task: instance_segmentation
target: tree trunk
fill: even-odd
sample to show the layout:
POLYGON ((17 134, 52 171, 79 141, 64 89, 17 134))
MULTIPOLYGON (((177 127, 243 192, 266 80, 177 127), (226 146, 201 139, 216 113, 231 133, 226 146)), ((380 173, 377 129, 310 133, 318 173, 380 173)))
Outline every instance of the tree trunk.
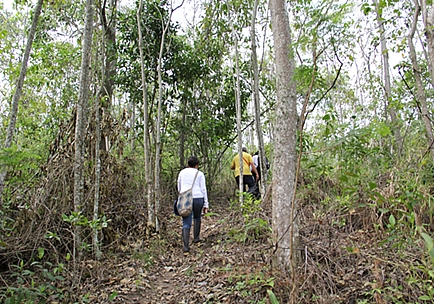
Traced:
MULTIPOLYGON (((82 50, 81 74, 80 81, 79 98, 77 102, 76 111, 75 140, 74 180, 74 212, 78 213, 82 210, 83 202, 83 151, 85 119, 86 107, 88 100, 90 80, 89 81, 90 67, 90 58, 92 42, 93 17, 94 11, 93 4, 93 0, 87 0, 86 3, 85 29, 84 30, 82 50)), ((74 256, 76 259, 77 250, 80 246, 81 241, 79 225, 75 227, 74 242, 74 256)))
MULTIPOLYGON (((116 22, 117 0, 109 0, 109 6, 104 0, 100 15, 105 45, 104 51, 104 81, 100 94, 102 102, 101 105, 104 110, 103 113, 110 113, 114 87, 114 77, 116 73, 116 47, 115 49, 116 41, 116 22), (111 15, 107 18, 107 11, 111 15)), ((109 138, 102 133, 100 146, 102 150, 109 150, 109 138)))
POLYGON ((244 190, 243 175, 243 160, 242 149, 243 143, 241 122, 242 118, 242 114, 240 94, 240 76, 238 46, 238 38, 233 24, 232 15, 232 11, 230 1, 227 1, 227 5, 229 18, 229 22, 231 27, 232 37, 233 43, 234 41, 235 58, 236 86, 235 90, 236 104, 236 116, 237 126, 238 150, 240 166, 239 179, 239 200, 241 207, 243 204, 243 194, 244 190))
MULTIPOLYGON (((25 78, 27 71, 27 67, 30 54, 35 35, 39 17, 41 13, 43 4, 43 0, 38 0, 38 1, 34 10, 31 28, 30 29, 24 54, 22 61, 21 66, 20 72, 12 102, 12 107, 10 115, 10 121, 8 126, 6 138, 4 148, 10 148, 12 144, 16 123, 17 118, 19 101, 21 96, 25 78)), ((8 171, 4 169, 0 169, 0 205, 2 202, 2 195, 5 183, 5 179, 8 171)))
MULTIPOLYGON (((424 26, 424 30, 427 41, 428 56, 427 61, 428 63, 431 80, 432 85, 434 86, 434 29, 434 6, 427 4, 427 0, 421 0, 420 4, 421 4, 422 15, 424 26)), ((432 3, 431 1, 428 3, 432 3)))
POLYGON ((416 92, 417 99, 420 105, 421 113, 421 117, 425 127, 428 144, 429 149, 431 158, 434 162, 434 147, 433 142, 434 138, 433 134, 432 125, 429 116, 428 107, 424 88, 420 73, 420 70, 417 61, 416 51, 413 42, 414 35, 416 30, 417 26, 418 17, 420 12, 420 7, 416 1, 415 11, 414 14, 413 21, 408 38, 409 53, 412 64, 415 81, 416 85, 417 93, 416 92))
POLYGON ((148 207, 148 221, 147 219, 148 226, 153 224, 154 220, 153 196, 152 185, 150 159, 150 146, 149 123, 148 91, 147 93, 148 88, 144 64, 143 43, 142 31, 141 22, 141 13, 143 6, 143 0, 140 0, 139 7, 137 13, 137 21, 139 36, 139 41, 138 41, 141 63, 141 70, 142 92, 143 106, 144 118, 143 122, 144 136, 144 159, 145 181, 144 189, 148 207))
MULTIPOLYGON (((101 170, 100 148, 101 136, 101 130, 100 107, 100 100, 98 95, 95 104, 95 164, 95 180, 94 205, 93 220, 96 222, 99 218, 99 206, 100 192, 101 170)), ((93 246, 96 260, 100 260, 102 254, 99 245, 99 241, 98 236, 99 230, 96 226, 93 230, 93 246)))
POLYGON ((389 59, 389 55, 386 43, 384 20, 381 13, 377 0, 373 0, 376 7, 376 11, 377 21, 379 27, 381 50, 382 58, 383 62, 384 84, 384 93, 385 103, 390 116, 392 125, 392 131, 394 135, 395 139, 395 144, 398 155, 401 155, 403 147, 402 138, 400 130, 400 124, 398 120, 397 115, 394 108, 391 104, 392 93, 391 92, 390 74, 389 59))
POLYGON ((272 222, 274 238, 276 245, 276 258, 278 266, 284 271, 291 273, 293 281, 295 281, 296 256, 295 251, 298 233, 294 215, 296 211, 295 194, 296 187, 295 183, 296 165, 297 158, 296 151, 296 132, 297 128, 296 95, 295 85, 293 77, 295 63, 291 51, 291 36, 287 11, 285 0, 270 0, 271 21, 275 52, 276 86, 277 99, 275 113, 274 136, 274 167, 279 169, 279 174, 273 175, 272 188, 272 222))
POLYGON ((256 32, 255 28, 256 22, 256 14, 259 2, 259 0, 255 0, 253 12, 252 16, 251 29, 252 66, 253 72, 253 94, 255 113, 255 119, 258 142, 259 158, 260 169, 261 175, 261 179, 260 184, 262 197, 264 197, 266 188, 267 176, 267 171, 264 144, 260 111, 259 88, 259 72, 257 59, 256 44, 256 32))
MULTIPOLYGON (((160 202, 161 193, 160 192, 160 182, 161 160, 162 143, 161 142, 161 132, 162 110, 163 87, 162 80, 162 69, 163 53, 165 45, 165 39, 168 32, 171 19, 173 11, 176 10, 171 8, 167 22, 164 26, 161 41, 158 60, 158 66, 157 70, 158 74, 158 105, 157 109, 156 132, 155 162, 154 176, 155 206, 154 204, 155 224, 155 231, 158 232, 159 230, 159 222, 158 217, 161 209, 160 202)), ((162 23, 164 23, 164 19, 161 15, 162 23)), ((182 4, 179 6, 182 6, 183 2, 182 0, 182 4)))

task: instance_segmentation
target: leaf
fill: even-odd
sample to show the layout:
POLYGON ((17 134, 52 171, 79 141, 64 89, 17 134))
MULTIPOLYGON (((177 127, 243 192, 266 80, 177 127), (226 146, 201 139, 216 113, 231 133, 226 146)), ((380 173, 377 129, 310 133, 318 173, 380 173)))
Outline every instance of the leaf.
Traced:
POLYGON ((339 178, 340 181, 344 182, 348 182, 348 177, 345 175, 341 175, 339 178))
POLYGON ((389 218, 389 222, 392 227, 394 227, 396 223, 396 220, 394 216, 393 215, 392 213, 389 218))
POLYGON ((119 294, 116 292, 114 292, 110 295, 109 300, 111 301, 116 298, 116 296, 119 294))
POLYGON ((272 304, 279 304, 279 302, 277 298, 273 292, 272 290, 267 290, 267 292, 269 296, 270 300, 272 304))
POLYGON ((379 122, 381 123, 377 123, 376 128, 375 128, 378 135, 385 137, 391 134, 391 131, 389 127, 384 123, 379 122))
POLYGON ((370 190, 376 189, 377 188, 377 184, 373 182, 370 182, 368 183, 370 190))
POLYGON ((45 253, 45 252, 44 248, 40 248, 39 246, 38 251, 38 258, 41 259, 42 259, 45 253))
POLYGON ((434 260, 434 243, 432 237, 427 234, 422 232, 421 234, 424 239, 427 246, 427 250, 431 258, 434 260))

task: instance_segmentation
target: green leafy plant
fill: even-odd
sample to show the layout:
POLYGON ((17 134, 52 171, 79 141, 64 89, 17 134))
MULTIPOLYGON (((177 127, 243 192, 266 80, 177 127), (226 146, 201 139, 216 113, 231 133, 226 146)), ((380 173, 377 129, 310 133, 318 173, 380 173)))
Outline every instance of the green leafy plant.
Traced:
MULTIPOLYGON (((46 303, 47 298, 61 300, 65 298, 62 289, 55 286, 66 279, 61 274, 64 268, 64 264, 60 264, 54 267, 51 262, 45 262, 44 264, 38 261, 31 262, 28 267, 22 259, 18 265, 13 265, 14 273, 10 276, 15 278, 17 283, 16 285, 21 287, 10 287, 3 289, 2 293, 0 293, 0 302, 9 303, 22 303, 26 304, 35 303, 46 303)), ((45 253, 44 248, 38 248, 38 256, 42 259, 45 253)))

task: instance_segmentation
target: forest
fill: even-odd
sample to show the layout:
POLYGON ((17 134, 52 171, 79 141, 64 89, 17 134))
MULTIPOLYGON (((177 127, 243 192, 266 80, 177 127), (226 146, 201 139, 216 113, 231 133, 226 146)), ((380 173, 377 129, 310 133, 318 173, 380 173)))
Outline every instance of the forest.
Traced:
POLYGON ((0 303, 333 303, 434 303, 434 115, 434 3, 426 0, 37 0, 0 0, 0 303), (202 219, 202 243, 192 244, 189 253, 182 252, 181 218, 175 215, 173 205, 178 195, 177 178, 190 156, 197 156, 206 179, 210 211, 202 219), (261 172, 260 197, 254 197, 235 182, 231 161, 245 146, 251 155, 258 151, 261 172))

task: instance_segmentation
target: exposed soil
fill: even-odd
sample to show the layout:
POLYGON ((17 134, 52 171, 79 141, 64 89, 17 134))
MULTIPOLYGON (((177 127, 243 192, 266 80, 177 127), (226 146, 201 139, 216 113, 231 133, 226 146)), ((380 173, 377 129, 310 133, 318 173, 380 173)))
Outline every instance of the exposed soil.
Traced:
MULTIPOLYGON (((151 234, 144 224, 144 210, 118 213, 124 215, 123 222, 128 224, 128 234, 110 241, 110 245, 103 248, 104 256, 100 261, 86 259, 77 268, 80 273, 62 273, 66 280, 58 283, 49 304, 71 303, 58 298, 62 294, 78 303, 282 303, 288 303, 293 289, 297 295, 296 303, 414 303, 421 299, 428 304, 433 297, 431 266, 423 241, 416 236, 413 241, 405 234, 381 228, 387 225, 382 213, 376 213, 374 208, 331 210, 322 202, 306 201, 298 205, 299 238, 300 242, 296 251, 300 257, 294 281, 273 265, 275 245, 271 242, 270 224, 271 218, 271 204, 266 200, 246 220, 238 210, 225 199, 219 202, 211 200, 211 212, 203 218, 201 235, 206 241, 191 245, 190 254, 182 253, 181 218, 174 215, 171 206, 166 206, 159 234, 151 234), (271 301, 274 295, 278 301, 271 301)), ((10 281, 1 279, 10 286, 14 286, 13 276, 9 275, 10 281)), ((111 235, 117 226, 115 222, 111 222, 111 235)), ((429 223, 429 218, 421 218, 423 222, 429 223)))
MULTIPOLYGON (((230 212, 228 203, 223 203, 219 205, 212 206, 212 212, 203 218, 201 236, 205 242, 190 245, 190 253, 186 254, 182 253, 181 226, 181 218, 168 213, 165 228, 164 239, 156 236, 145 242, 138 241, 126 247, 124 253, 115 253, 100 263, 92 262, 87 267, 100 269, 91 271, 92 277, 87 280, 83 288, 89 292, 91 303, 106 303, 113 293, 118 293, 111 303, 257 303, 267 296, 267 289, 271 290, 280 284, 274 280, 268 257, 271 248, 265 237, 253 241, 237 242, 232 235, 239 233, 239 217, 230 212)), ((284 279, 280 290, 284 291, 289 289, 284 279)))

